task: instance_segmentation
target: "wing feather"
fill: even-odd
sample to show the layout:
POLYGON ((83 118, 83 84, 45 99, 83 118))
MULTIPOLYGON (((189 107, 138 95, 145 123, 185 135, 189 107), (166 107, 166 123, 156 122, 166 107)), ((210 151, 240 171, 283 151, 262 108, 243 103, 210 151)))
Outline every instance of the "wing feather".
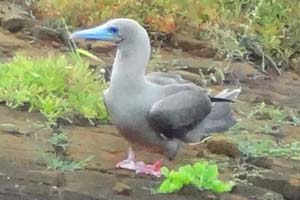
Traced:
POLYGON ((206 92, 201 88, 193 84, 189 84, 189 87, 184 87, 181 85, 177 86, 173 85, 173 90, 178 91, 173 94, 169 95, 165 98, 153 104, 149 112, 148 119, 149 123, 153 129, 162 134, 168 138, 183 138, 187 132, 191 129, 206 117, 210 113, 211 109, 211 102, 206 92))

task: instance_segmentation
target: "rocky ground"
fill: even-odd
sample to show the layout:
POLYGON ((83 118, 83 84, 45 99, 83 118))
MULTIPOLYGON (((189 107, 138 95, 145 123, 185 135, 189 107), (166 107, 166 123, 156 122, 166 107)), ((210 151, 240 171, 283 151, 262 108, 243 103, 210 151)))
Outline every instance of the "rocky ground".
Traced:
MULTIPOLYGON (((185 146, 173 162, 165 161, 165 165, 171 168, 175 168, 181 165, 194 162, 202 158, 211 159, 219 163, 222 179, 229 180, 234 176, 239 178, 240 182, 231 193, 219 195, 201 191, 191 188, 186 188, 179 193, 168 195, 152 195, 150 190, 158 186, 160 179, 144 176, 139 176, 127 171, 114 169, 114 164, 126 156, 127 144, 125 140, 121 138, 113 126, 107 125, 100 125, 96 127, 75 125, 62 127, 61 131, 69 137, 70 143, 65 153, 67 157, 76 160, 81 160, 93 155, 94 157, 85 169, 72 172, 64 172, 48 170, 42 160, 42 153, 55 151, 46 139, 53 133, 50 129, 41 126, 45 121, 39 113, 29 113, 18 110, 12 110, 1 104, 0 109, 0 199, 7 200, 56 199, 69 200, 132 199, 189 199, 230 200, 250 200, 254 199, 269 200, 300 200, 300 162, 284 158, 272 158, 264 157, 245 160, 237 146, 225 137, 217 135, 205 143, 195 146, 185 146)), ((218 91, 225 87, 234 87, 241 86, 243 90, 239 102, 240 106, 248 106, 255 102, 260 102, 264 101, 270 104, 278 105, 298 111, 300 107, 300 87, 299 76, 291 72, 285 72, 279 77, 263 75, 250 65, 241 63, 231 63, 210 59, 213 53, 204 43, 182 37, 176 37, 176 48, 185 50, 178 53, 170 52, 170 47, 162 49, 160 53, 162 58, 154 60, 151 64, 152 70, 164 66, 165 70, 173 71, 202 86, 203 80, 198 69, 204 70, 208 66, 223 69, 228 65, 226 85, 213 85, 213 91, 218 91)), ((42 26, 38 20, 34 20, 28 9, 20 4, 13 4, 9 1, 0 1, 0 58, 3 63, 18 53, 35 57, 46 56, 49 52, 56 53, 66 53, 68 49, 64 44, 64 37, 60 33, 42 26)), ((299 127, 288 125, 280 127, 283 134, 280 138, 280 142, 300 140, 299 127)), ((93 51, 106 61, 107 66, 111 65, 111 54, 104 53, 103 48, 93 46, 93 51)), ((160 157, 146 152, 139 152, 139 158, 149 162, 160 157)), ((252 122, 254 127, 263 122, 252 122)))

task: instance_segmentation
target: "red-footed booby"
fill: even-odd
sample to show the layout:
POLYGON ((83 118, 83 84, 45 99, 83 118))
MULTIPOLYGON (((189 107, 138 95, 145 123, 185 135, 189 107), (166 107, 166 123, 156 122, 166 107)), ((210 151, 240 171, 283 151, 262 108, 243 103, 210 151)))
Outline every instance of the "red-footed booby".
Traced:
POLYGON ((145 29, 133 19, 118 18, 109 21, 97 27, 78 31, 71 34, 70 39, 79 39, 109 41, 117 44, 117 51, 113 66, 110 84, 108 89, 104 93, 105 103, 112 123, 116 126, 119 131, 129 142, 130 146, 127 159, 117 164, 117 167, 133 170, 137 173, 151 174, 156 176, 160 176, 160 169, 161 161, 156 162, 152 165, 146 164, 140 161, 138 163, 135 159, 133 150, 136 145, 144 147, 152 151, 158 151, 164 153, 170 159, 174 158, 182 142, 189 143, 197 143, 214 132, 223 132, 235 124, 230 105, 238 96, 240 89, 230 90, 225 90, 213 98, 202 88, 194 84, 184 80, 178 75, 159 72, 151 73, 145 75, 146 68, 149 60, 151 47, 149 38, 145 29))

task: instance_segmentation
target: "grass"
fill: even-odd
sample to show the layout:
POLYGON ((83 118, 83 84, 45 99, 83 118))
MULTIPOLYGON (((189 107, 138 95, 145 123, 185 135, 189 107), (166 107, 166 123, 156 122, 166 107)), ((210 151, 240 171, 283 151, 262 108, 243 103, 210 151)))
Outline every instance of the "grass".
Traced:
POLYGON ((106 87, 104 81, 91 71, 87 62, 83 61, 77 54, 71 54, 72 62, 68 61, 65 55, 57 56, 50 55, 44 58, 33 59, 25 56, 17 55, 10 63, 0 63, 0 101, 5 102, 10 108, 24 108, 30 111, 38 111, 43 114, 51 125, 55 124, 59 118, 72 122, 75 117, 82 117, 88 119, 91 123, 95 120, 107 121, 107 115, 103 100, 102 92, 106 87))
POLYGON ((270 124, 257 125, 255 121, 250 121, 249 124, 244 121, 238 123, 229 130, 228 133, 233 140, 234 140, 238 147, 241 152, 248 157, 278 157, 290 159, 295 160, 300 160, 300 142, 296 141, 288 143, 286 142, 281 142, 275 141, 273 136, 277 137, 276 135, 280 130, 276 129, 277 125, 274 126, 270 124))
POLYGON ((295 141, 291 143, 279 143, 279 144, 270 139, 257 139, 249 137, 241 137, 244 139, 242 139, 238 142, 239 144, 238 146, 241 152, 250 157, 278 157, 285 158, 293 160, 300 160, 300 142, 296 141, 295 141))
POLYGON ((234 186, 234 182, 228 182, 226 183, 219 180, 218 177, 219 174, 217 165, 213 164, 209 164, 208 162, 204 161, 203 162, 199 162, 192 165, 186 165, 181 167, 176 171, 172 170, 170 171, 165 167, 161 169, 162 173, 166 178, 162 183, 159 188, 157 192, 160 193, 171 193, 180 191, 184 186, 192 185, 196 187, 201 190, 210 190, 214 192, 219 193, 230 192, 234 186))
POLYGON ((82 169, 86 167, 89 161, 93 159, 94 157, 95 156, 91 156, 86 159, 79 161, 72 161, 61 158, 61 157, 54 154, 44 154, 43 157, 43 159, 48 169, 54 170, 65 171, 72 171, 82 169))
POLYGON ((255 104, 257 105, 253 106, 253 109, 247 116, 248 119, 254 117, 259 120, 272 120, 273 122, 280 123, 286 122, 288 116, 286 112, 278 106, 267 105, 263 102, 259 104, 255 104))
MULTIPOLYGON (((238 108, 238 112, 246 119, 242 120, 245 122, 255 120, 261 121, 265 121, 267 123, 271 123, 274 125, 282 125, 287 124, 296 126, 300 125, 300 118, 299 113, 295 113, 293 110, 289 109, 282 108, 281 106, 272 105, 268 105, 264 102, 260 102, 262 103, 257 103, 250 106, 244 105, 239 106, 238 108)), ((248 126, 244 123, 240 123, 239 126, 248 126)), ((268 126, 267 124, 266 127, 268 126)))
POLYGON ((63 149, 64 150, 66 149, 69 144, 68 139, 68 138, 65 134, 61 133, 54 133, 48 140, 49 143, 55 147, 58 147, 63 149))
POLYGON ((234 126, 227 132, 233 140, 237 143, 239 150, 247 156, 252 157, 277 157, 286 158, 294 160, 300 160, 300 142, 296 141, 292 142, 280 142, 278 141, 282 134, 280 129, 282 125, 289 126, 299 126, 299 114, 291 110, 281 108, 280 106, 268 105, 263 102, 248 106, 244 104, 238 105, 238 109, 243 118, 234 126))

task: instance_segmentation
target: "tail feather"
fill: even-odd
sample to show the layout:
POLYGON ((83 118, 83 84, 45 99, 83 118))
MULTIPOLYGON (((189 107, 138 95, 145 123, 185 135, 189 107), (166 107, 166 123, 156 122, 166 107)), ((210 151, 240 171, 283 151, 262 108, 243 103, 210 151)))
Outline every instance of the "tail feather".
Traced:
MULTIPOLYGON (((233 116, 232 111, 231 105, 227 102, 216 102, 212 104, 212 109, 210 113, 205 119, 203 123, 205 130, 206 133, 218 132, 222 132, 227 130, 236 123, 236 121, 233 116)), ((218 98, 223 98, 234 101, 237 99, 241 91, 241 88, 230 91, 228 89, 223 91, 217 95, 215 96, 218 98)))
POLYGON ((211 102, 229 102, 233 103, 235 101, 228 99, 224 98, 212 97, 210 95, 209 99, 210 97, 211 102))
POLYGON ((221 98, 228 99, 234 101, 237 99, 241 91, 241 88, 236 89, 231 91, 229 91, 229 89, 224 90, 220 93, 215 96, 217 98, 221 98))
MULTIPOLYGON (((236 123, 236 121, 233 115, 231 105, 233 103, 227 102, 222 101, 220 102, 213 102, 211 111, 205 119, 200 123, 190 132, 186 135, 185 141, 193 143, 201 141, 202 139, 207 137, 216 132, 222 132, 226 131, 236 123)), ((223 91, 217 95, 216 94, 216 98, 228 99, 229 100, 233 101, 237 99, 240 92, 241 92, 241 88, 230 91, 228 89, 223 91)))

